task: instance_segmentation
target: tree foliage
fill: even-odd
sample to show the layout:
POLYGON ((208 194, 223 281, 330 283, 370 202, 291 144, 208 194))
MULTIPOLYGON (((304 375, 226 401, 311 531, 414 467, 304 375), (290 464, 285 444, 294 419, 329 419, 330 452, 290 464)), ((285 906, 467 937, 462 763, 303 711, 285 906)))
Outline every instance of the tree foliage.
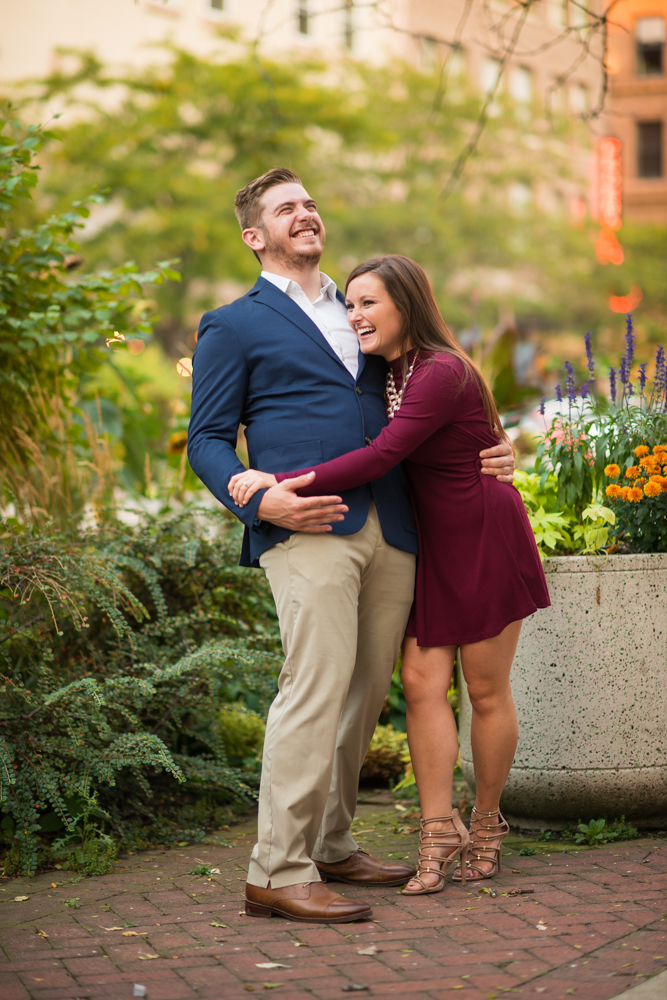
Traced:
MULTIPOLYGON (((73 272, 80 260, 74 234, 100 196, 93 195, 86 201, 75 201, 69 210, 23 227, 20 223, 37 181, 37 154, 43 141, 55 137, 35 126, 23 127, 19 121, 0 119, 0 224, 4 237, 0 243, 0 387, 3 403, 0 413, 0 465, 2 480, 16 491, 17 483, 30 478, 30 469, 44 452, 59 453, 68 448, 76 448, 83 427, 62 418, 61 403, 66 411, 77 403, 84 382, 100 368, 108 354, 100 349, 105 337, 147 337, 153 331, 152 303, 145 298, 144 286, 179 277, 165 262, 142 274, 134 263, 125 263, 106 271, 77 274, 73 272)), ((76 457, 86 459, 85 446, 76 457)))
POLYGON ((477 153, 468 163, 463 183, 451 196, 443 197, 452 166, 480 114, 481 100, 462 79, 451 79, 445 96, 433 107, 439 74, 421 72, 401 62, 374 69, 350 62, 335 70, 310 60, 260 61, 252 52, 215 61, 172 49, 170 63, 115 78, 89 57, 71 77, 60 75, 44 82, 44 97, 64 103, 63 144, 49 147, 47 189, 55 199, 79 198, 82 191, 108 189, 109 207, 98 215, 85 245, 90 263, 122 261, 129 247, 142 264, 157 255, 180 258, 184 282, 161 289, 162 337, 174 351, 190 346, 200 312, 234 297, 255 281, 257 263, 241 242, 233 210, 234 192, 251 178, 279 162, 295 168, 318 199, 329 234, 323 267, 340 283, 355 263, 377 252, 402 252, 417 259, 428 269, 446 318, 458 328, 478 322, 495 324, 499 305, 512 306, 526 322, 555 325, 606 313, 606 296, 599 294, 607 272, 595 264, 593 231, 573 229, 562 207, 550 212, 543 206, 572 181, 573 124, 548 125, 505 98, 497 99, 477 153), (111 86, 120 97, 108 99, 111 86))

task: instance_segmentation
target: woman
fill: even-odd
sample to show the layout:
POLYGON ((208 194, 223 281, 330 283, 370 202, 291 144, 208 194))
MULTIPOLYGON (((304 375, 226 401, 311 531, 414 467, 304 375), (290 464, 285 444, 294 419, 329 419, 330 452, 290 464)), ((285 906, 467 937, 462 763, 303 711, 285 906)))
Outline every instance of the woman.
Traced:
POLYGON ((448 866, 460 855, 461 864, 452 877, 457 880, 490 878, 501 866, 501 844, 509 829, 499 810, 499 801, 517 746, 517 723, 510 685, 510 671, 523 618, 550 604, 545 577, 523 503, 514 487, 480 473, 479 451, 504 436, 493 397, 481 374, 453 338, 439 312, 426 274, 414 261, 396 254, 371 259, 353 270, 346 285, 347 314, 364 354, 379 354, 388 361, 387 388, 388 426, 366 447, 315 467, 271 476, 251 470, 230 479, 230 494, 243 506, 258 489, 309 472, 315 475, 301 495, 333 494, 376 479, 404 459, 418 526, 420 551, 415 599, 402 652, 402 677, 406 700, 408 741, 422 809, 419 871, 403 890, 406 895, 442 891, 448 866), (458 647, 472 707, 472 741, 476 794, 469 833, 452 804, 453 771, 459 754, 456 724, 446 697, 458 647))

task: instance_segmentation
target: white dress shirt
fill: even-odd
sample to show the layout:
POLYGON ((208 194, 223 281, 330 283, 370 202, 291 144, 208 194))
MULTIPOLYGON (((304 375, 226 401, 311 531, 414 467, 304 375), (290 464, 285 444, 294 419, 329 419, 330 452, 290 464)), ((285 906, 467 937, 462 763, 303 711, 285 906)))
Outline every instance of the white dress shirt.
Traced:
POLYGON ((355 333, 347 322, 347 311, 343 303, 338 300, 336 294, 336 283, 326 275, 320 272, 321 292, 312 303, 299 284, 289 278, 271 273, 263 270, 260 275, 272 283, 292 299, 316 325, 330 346, 345 366, 356 382, 359 364, 359 344, 355 333))

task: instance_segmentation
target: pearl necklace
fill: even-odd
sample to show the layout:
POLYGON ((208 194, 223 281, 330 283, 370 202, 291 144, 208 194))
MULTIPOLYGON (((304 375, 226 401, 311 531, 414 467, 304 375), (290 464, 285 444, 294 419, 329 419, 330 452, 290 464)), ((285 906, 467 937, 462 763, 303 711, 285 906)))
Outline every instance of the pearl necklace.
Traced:
POLYGON ((386 399, 387 415, 389 420, 393 419, 400 408, 405 390, 408 382, 414 370, 420 351, 416 351, 409 369, 402 384, 400 391, 396 389, 393 373, 390 369, 386 377, 386 399))

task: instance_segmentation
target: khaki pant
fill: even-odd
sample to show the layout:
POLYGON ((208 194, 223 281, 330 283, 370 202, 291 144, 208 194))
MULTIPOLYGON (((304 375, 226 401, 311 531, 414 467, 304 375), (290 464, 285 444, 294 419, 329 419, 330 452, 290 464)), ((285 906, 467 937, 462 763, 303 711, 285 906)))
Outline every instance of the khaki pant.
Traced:
POLYGON ((276 603, 286 659, 279 680, 279 691, 268 714, 259 802, 258 841, 253 850, 248 875, 251 885, 279 887, 320 879, 313 859, 330 863, 342 860, 358 849, 349 829, 355 811, 359 773, 386 695, 413 599, 415 556, 392 547, 385 542, 374 505, 362 530, 350 536, 297 533, 261 555, 260 562, 268 577, 276 603))

